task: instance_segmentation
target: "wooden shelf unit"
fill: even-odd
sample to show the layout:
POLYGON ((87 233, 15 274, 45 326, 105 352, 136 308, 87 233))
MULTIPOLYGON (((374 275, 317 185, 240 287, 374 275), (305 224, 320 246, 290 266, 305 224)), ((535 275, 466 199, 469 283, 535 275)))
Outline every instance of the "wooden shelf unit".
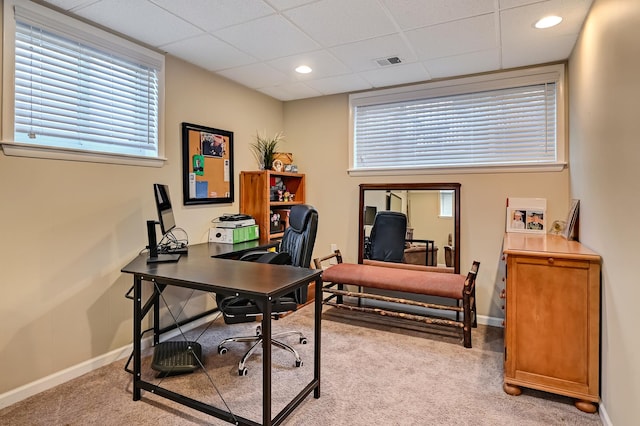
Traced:
MULTIPOLYGON (((240 176, 240 212, 254 217, 259 228, 261 242, 282 237, 284 229, 272 232, 270 224, 271 211, 276 210, 288 210, 293 205, 305 203, 305 175, 300 173, 280 172, 267 170, 263 171, 241 171, 240 176), (294 201, 270 201, 271 187, 275 182, 276 178, 280 178, 284 184, 288 192, 294 194, 294 201)), ((283 217, 286 227, 289 222, 283 217)))
POLYGON ((501 297, 506 298, 504 377, 504 391, 512 395, 520 395, 522 386, 576 398, 575 407, 586 412, 596 412, 599 401, 600 279, 600 256, 576 241, 568 241, 561 236, 549 235, 508 233, 505 237, 503 250, 506 258, 506 290, 501 297))

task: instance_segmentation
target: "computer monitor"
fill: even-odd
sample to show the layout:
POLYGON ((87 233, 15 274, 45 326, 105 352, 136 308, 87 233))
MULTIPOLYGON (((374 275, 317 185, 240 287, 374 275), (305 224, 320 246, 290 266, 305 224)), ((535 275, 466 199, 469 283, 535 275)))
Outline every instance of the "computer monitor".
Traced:
POLYGON ((157 210, 161 231, 163 236, 174 228, 176 225, 172 209, 168 186, 161 184, 154 184, 154 192, 157 210))
POLYGON ((147 227, 149 256, 146 263, 175 262, 180 258, 180 254, 159 254, 156 233, 156 226, 159 222, 161 230, 163 236, 172 230, 176 226, 169 195, 168 185, 154 184, 154 194, 157 210, 158 218, 158 222, 154 221, 147 221, 147 227))
POLYGON ((373 206, 365 206, 365 210, 364 215, 365 213, 364 220, 364 225, 373 225, 374 220, 377 213, 377 207, 373 206))

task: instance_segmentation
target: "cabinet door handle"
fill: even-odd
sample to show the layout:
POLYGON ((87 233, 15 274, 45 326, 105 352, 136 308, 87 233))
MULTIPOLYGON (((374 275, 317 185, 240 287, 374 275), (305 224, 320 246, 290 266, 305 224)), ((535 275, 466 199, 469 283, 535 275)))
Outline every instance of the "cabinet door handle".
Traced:
POLYGON ((550 257, 549 259, 548 257, 548 262, 549 264, 553 264, 555 262, 554 258, 550 257))

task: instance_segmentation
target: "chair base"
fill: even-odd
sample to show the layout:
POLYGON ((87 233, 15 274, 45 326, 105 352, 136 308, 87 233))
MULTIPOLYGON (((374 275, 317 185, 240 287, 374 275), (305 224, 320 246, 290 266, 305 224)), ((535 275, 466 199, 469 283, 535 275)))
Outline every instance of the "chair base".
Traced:
MULTIPOLYGON (((248 370, 245 365, 250 356, 257 351, 258 347, 262 347, 263 337, 260 326, 256 326, 256 335, 252 336, 245 336, 233 337, 225 339, 218 345, 218 354, 225 354, 228 350, 225 344, 232 342, 244 342, 253 343, 248 351, 243 356, 238 365, 238 372, 239 376, 245 376, 248 374, 248 370)), ((271 341, 272 345, 290 352, 295 358, 295 367, 300 367, 304 364, 295 348, 277 339, 293 335, 297 335, 301 344, 307 344, 307 339, 301 332, 295 331, 287 331, 274 334, 273 333, 271 341)))

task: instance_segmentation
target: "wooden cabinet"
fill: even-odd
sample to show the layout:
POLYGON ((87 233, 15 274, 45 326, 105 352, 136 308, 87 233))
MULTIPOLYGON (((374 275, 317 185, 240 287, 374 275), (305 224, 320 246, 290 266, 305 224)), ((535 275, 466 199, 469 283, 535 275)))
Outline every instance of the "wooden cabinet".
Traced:
POLYGON ((305 203, 305 175, 297 173, 267 171, 241 171, 240 176, 240 212, 254 217, 259 227, 261 242, 282 237, 284 229, 288 224, 287 213, 291 206, 305 203), (283 192, 283 201, 276 201, 271 199, 271 187, 275 186, 281 181, 288 193, 293 195, 293 199, 289 198, 285 201, 283 192), (270 219, 274 213, 280 214, 280 221, 273 225, 270 219))
POLYGON ((509 233, 505 235, 504 252, 506 259, 506 306, 504 372, 504 391, 512 395, 520 395, 522 386, 576 398, 576 407, 587 412, 595 412, 599 401, 599 339, 600 317, 600 256, 577 242, 567 240, 559 236, 509 233))

